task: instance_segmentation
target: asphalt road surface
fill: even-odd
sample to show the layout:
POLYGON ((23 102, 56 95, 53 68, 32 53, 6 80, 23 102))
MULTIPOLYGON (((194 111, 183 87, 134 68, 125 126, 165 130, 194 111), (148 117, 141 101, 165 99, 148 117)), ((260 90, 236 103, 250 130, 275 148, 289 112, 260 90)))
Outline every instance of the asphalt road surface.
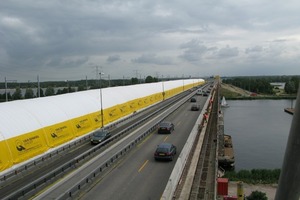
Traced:
MULTIPOLYGON (((105 176, 98 179, 93 186, 85 190, 85 192, 80 194, 80 199, 87 200, 101 199, 102 200, 112 200, 125 199, 138 200, 145 199, 149 200, 154 199, 160 199, 176 161, 182 149, 195 122, 201 111, 190 111, 192 102, 187 102, 170 116, 165 120, 172 121, 175 125, 175 131, 170 134, 158 134, 154 132, 151 134, 141 143, 111 169, 107 171, 105 176), (173 143, 177 148, 177 154, 173 161, 155 161, 153 155, 157 145, 163 142, 173 143)), ((206 97, 198 96, 194 96, 197 98, 197 102, 203 107, 206 97)))

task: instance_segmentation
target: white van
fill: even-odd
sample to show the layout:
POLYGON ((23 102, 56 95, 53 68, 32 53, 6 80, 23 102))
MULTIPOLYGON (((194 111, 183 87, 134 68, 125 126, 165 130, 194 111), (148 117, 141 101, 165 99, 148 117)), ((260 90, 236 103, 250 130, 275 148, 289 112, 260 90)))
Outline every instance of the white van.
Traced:
POLYGON ((198 89, 196 94, 199 95, 203 95, 203 93, 202 89, 198 89))

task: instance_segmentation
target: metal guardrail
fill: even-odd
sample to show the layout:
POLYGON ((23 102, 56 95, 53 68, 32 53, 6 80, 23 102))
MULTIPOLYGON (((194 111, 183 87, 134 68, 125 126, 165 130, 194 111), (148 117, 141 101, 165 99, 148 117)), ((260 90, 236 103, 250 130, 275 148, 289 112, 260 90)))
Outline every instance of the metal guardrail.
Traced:
MULTIPOLYGON (((15 167, 11 170, 4 174, 0 176, 0 184, 1 184, 7 180, 23 172, 39 165, 40 164, 49 160, 63 152, 81 143, 85 142, 91 138, 91 134, 87 134, 89 135, 82 136, 77 139, 73 141, 69 142, 60 147, 58 147, 48 153, 39 156, 33 160, 26 162, 20 166, 19 167, 15 167)), ((111 124, 104 128, 110 129, 116 126, 120 123, 122 123, 127 120, 131 118, 136 116, 136 114, 133 114, 128 117, 117 122, 111 124)))
MULTIPOLYGON (((39 189, 46 184, 50 182, 55 178, 62 176, 62 174, 74 168, 82 161, 88 158, 95 152, 102 148, 105 144, 117 139, 134 128, 150 118, 151 117, 167 107, 173 104, 175 100, 170 102, 163 107, 159 109, 147 116, 130 126, 125 129, 119 133, 113 136, 107 140, 94 147, 80 155, 68 162, 64 165, 48 173, 42 177, 21 188, 18 189, 14 192, 4 198, 5 200, 16 199, 20 197, 24 197, 34 193, 39 189)), ((126 152, 129 145, 127 145, 124 149, 112 157, 106 162, 101 165, 102 167, 100 171, 104 170, 103 166, 109 167, 109 163, 111 163, 121 156, 123 151, 126 152)), ((140 141, 144 136, 157 127, 160 122, 166 118, 164 117, 148 130, 133 141, 132 144, 136 141, 140 141)), ((175 108, 172 112, 179 108, 184 102, 188 101, 190 97, 193 93, 186 97, 184 101, 175 108)), ((72 188, 70 191, 77 190, 83 187, 82 183, 81 181, 78 187, 77 185, 77 189, 72 188)), ((98 174, 96 169, 94 173, 93 171, 88 177, 93 176, 98 174)), ((55 151, 55 155, 56 155, 59 150, 55 151)), ((67 147, 63 147, 59 149, 66 148, 67 147)), ((71 194, 75 194, 72 191, 71 194)), ((84 182, 88 179, 84 179, 86 180, 84 182)))
POLYGON ((71 188, 67 191, 55 199, 60 200, 64 200, 72 198, 74 196, 83 188, 88 184, 92 182, 95 178, 103 172, 104 172, 105 168, 107 168, 112 165, 112 164, 118 160, 133 148, 149 134, 153 132, 154 129, 156 129, 157 124, 148 130, 133 141, 129 143, 120 151, 115 154, 110 158, 105 161, 100 167, 89 173, 89 174, 79 181, 71 188))
MULTIPOLYGON (((105 168, 108 168, 111 164, 115 162, 123 156, 130 150, 134 147, 148 135, 154 131, 157 127, 158 124, 162 121, 169 115, 177 110, 181 105, 187 101, 191 97, 188 97, 188 98, 180 103, 180 104, 164 117, 163 117, 159 120, 152 126, 146 131, 141 134, 132 141, 130 142, 123 148, 118 152, 101 164, 100 167, 90 172, 83 178, 73 185, 73 187, 68 190, 55 199, 67 199, 71 198, 78 192, 88 184, 91 183, 94 178, 103 172, 105 168)), ((42 199, 45 197, 38 197, 35 199, 42 199)), ((144 120, 145 120, 151 117, 147 116, 144 120)), ((151 114, 155 116, 156 113, 151 114)))

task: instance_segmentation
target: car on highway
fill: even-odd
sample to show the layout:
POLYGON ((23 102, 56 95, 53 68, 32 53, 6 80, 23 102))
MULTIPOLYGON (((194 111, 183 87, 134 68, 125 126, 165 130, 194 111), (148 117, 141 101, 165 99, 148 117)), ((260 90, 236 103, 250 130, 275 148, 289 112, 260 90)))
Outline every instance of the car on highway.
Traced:
POLYGON ((110 137, 111 137, 111 135, 110 131, 103 129, 102 129, 95 131, 92 135, 91 140, 91 144, 98 144, 106 140, 110 137))
POLYGON ((176 146, 170 143, 162 143, 158 145, 155 151, 154 155, 154 159, 157 160, 171 160, 171 161, 173 160, 176 153, 176 146))
POLYGON ((190 100, 190 102, 196 102, 198 100, 194 97, 193 96, 190 100))
POLYGON ((198 95, 202 95, 203 93, 202 89, 198 89, 196 93, 198 95))
POLYGON ((207 91, 203 93, 203 96, 208 96, 210 92, 208 91, 207 91))
POLYGON ((191 107, 191 111, 199 111, 200 109, 200 105, 196 104, 193 104, 191 107))
POLYGON ((172 122, 164 121, 160 123, 158 127, 158 134, 168 133, 169 135, 173 130, 174 132, 174 124, 172 122))

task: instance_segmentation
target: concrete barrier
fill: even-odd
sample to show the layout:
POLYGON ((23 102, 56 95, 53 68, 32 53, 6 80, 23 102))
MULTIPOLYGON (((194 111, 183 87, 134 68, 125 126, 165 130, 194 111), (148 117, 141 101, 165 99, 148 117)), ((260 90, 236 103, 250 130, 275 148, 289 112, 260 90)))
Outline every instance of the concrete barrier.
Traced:
POLYGON ((183 171, 189 156, 196 137, 198 133, 199 129, 199 125, 201 124, 203 120, 203 116, 206 111, 208 107, 210 102, 209 102, 211 95, 209 95, 205 104, 188 138, 177 160, 164 191, 162 196, 161 199, 164 200, 170 200, 172 199, 177 186, 181 176, 182 176, 183 171))

